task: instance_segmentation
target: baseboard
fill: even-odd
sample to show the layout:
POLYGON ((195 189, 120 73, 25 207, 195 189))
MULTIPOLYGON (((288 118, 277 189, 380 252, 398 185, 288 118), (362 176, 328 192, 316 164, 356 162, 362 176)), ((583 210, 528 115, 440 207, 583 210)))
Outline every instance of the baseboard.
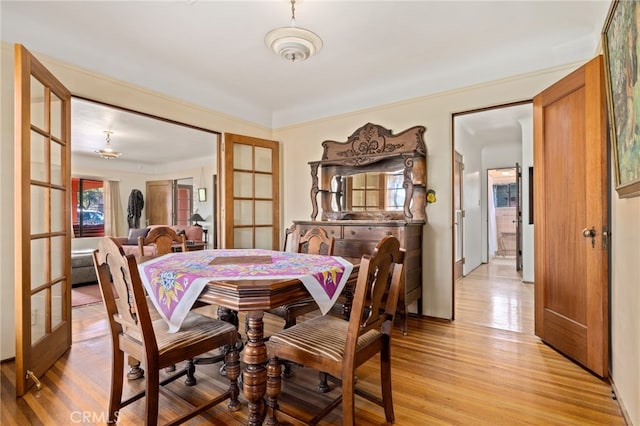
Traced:
POLYGON ((615 400, 620 409, 621 412, 626 425, 633 425, 633 424, 629 415, 625 408, 623 403, 622 401, 618 396, 618 392, 614 381, 610 374, 609 380, 612 388, 612 396, 615 400))

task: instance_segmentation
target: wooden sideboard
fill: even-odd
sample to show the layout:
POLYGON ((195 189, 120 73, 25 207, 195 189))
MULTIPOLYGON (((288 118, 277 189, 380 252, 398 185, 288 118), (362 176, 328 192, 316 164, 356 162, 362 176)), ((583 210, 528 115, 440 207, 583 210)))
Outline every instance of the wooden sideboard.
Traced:
POLYGON ((311 220, 293 222, 297 235, 302 235, 312 227, 322 227, 335 238, 334 255, 358 259, 364 254, 372 252, 379 241, 386 236, 395 236, 406 253, 404 290, 400 295, 398 306, 398 316, 404 334, 407 329, 407 305, 417 301, 418 315, 422 315, 422 249, 423 227, 427 220, 426 213, 426 145, 424 141, 425 126, 415 126, 398 133, 372 123, 366 123, 351 134, 345 142, 326 140, 322 142, 323 154, 320 160, 309 163, 311 170, 311 220))
POLYGON ((388 221, 341 220, 339 221, 294 221, 295 231, 302 235, 311 228, 320 227, 326 230, 329 236, 335 237, 334 255, 343 257, 358 258, 365 253, 371 253, 380 239, 386 236, 395 236, 400 242, 401 248, 406 251, 405 264, 405 278, 404 291, 400 295, 398 310, 402 332, 406 335, 407 327, 407 305, 417 300, 418 314, 422 315, 422 241, 423 223, 415 223, 398 220, 388 221))

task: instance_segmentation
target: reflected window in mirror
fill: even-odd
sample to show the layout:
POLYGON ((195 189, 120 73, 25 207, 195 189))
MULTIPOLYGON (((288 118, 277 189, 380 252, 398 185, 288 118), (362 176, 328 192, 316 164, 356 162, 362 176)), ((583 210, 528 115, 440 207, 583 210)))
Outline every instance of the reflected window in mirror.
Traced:
POLYGON ((404 205, 406 192, 403 186, 404 179, 404 175, 402 171, 400 171, 393 174, 389 174, 385 175, 386 179, 385 185, 387 198, 385 208, 385 210, 402 210, 404 205))
POLYGON ((399 211, 403 209, 406 193, 403 186, 404 176, 402 171, 384 173, 380 172, 370 172, 357 174, 344 178, 336 176, 332 183, 332 190, 336 195, 333 200, 332 207, 337 211, 347 210, 352 211, 399 211))

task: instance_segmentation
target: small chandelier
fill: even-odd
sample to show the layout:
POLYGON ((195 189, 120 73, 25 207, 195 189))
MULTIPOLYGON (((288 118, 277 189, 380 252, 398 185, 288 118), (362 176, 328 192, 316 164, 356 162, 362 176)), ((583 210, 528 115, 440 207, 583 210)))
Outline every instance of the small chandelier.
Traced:
POLYGON ((291 26, 274 29, 266 34, 265 39, 265 44, 277 54, 289 61, 293 62, 305 60, 317 53, 321 50, 323 43, 320 37, 314 33, 306 29, 297 27, 295 20, 295 0, 291 0, 291 26))
POLYGON ((114 151, 111 146, 110 135, 114 133, 108 130, 103 132, 106 134, 106 144, 104 149, 94 151, 102 158, 110 160, 115 159, 121 156, 123 154, 120 152, 114 151))

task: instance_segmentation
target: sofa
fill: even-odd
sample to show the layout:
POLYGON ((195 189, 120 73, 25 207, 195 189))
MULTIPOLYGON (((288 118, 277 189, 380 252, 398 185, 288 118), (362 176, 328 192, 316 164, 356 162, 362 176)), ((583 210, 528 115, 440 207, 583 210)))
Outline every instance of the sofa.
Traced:
POLYGON ((71 277, 72 287, 76 287, 82 285, 90 283, 96 283, 97 279, 92 256, 93 250, 79 250, 71 252, 71 277))
POLYGON ((189 225, 185 226, 179 225, 151 225, 145 228, 135 229, 130 229, 128 237, 116 237, 116 240, 122 245, 125 254, 132 254, 136 257, 143 256, 156 256, 155 245, 150 245, 144 246, 144 253, 139 253, 138 242, 138 237, 146 237, 150 230, 156 227, 167 227, 171 228, 179 234, 184 233, 186 241, 192 241, 196 243, 203 243, 203 227, 196 225, 189 225))

